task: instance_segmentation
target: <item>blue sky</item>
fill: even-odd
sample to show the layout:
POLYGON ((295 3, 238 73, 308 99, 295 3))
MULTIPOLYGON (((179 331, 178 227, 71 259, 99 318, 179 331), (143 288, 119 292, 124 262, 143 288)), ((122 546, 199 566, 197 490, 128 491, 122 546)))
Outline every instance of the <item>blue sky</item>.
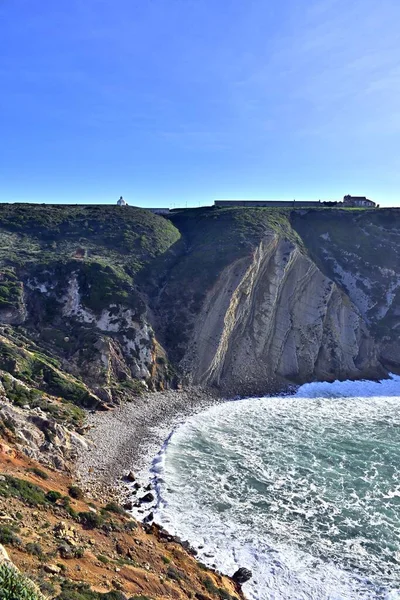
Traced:
POLYGON ((384 205, 399 205, 400 175, 400 8, 399 0, 169 0, 0 0, 0 201, 113 202, 122 194, 130 204, 166 206, 209 204, 216 198, 339 199, 346 193, 365 195, 384 205))

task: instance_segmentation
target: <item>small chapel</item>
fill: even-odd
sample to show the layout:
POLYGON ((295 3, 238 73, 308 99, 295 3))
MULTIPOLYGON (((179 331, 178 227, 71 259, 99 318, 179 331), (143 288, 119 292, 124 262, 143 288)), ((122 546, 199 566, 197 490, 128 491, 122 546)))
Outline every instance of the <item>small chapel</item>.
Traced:
POLYGON ((120 197, 117 202, 117 205, 120 206, 127 206, 128 204, 123 197, 124 196, 120 196, 120 197))

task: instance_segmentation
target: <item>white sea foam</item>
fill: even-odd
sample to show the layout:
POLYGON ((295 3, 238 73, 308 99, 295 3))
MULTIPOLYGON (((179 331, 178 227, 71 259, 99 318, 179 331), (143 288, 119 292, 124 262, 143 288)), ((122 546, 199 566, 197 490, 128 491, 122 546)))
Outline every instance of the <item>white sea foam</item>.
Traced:
POLYGON ((336 600, 373 599, 398 600, 400 596, 400 414, 400 376, 385 381, 319 383, 303 385, 293 397, 248 399, 217 406, 190 418, 174 432, 153 464, 159 502, 155 519, 171 531, 199 548, 200 559, 231 575, 240 565, 253 570, 253 579, 243 587, 248 597, 254 600, 336 600))

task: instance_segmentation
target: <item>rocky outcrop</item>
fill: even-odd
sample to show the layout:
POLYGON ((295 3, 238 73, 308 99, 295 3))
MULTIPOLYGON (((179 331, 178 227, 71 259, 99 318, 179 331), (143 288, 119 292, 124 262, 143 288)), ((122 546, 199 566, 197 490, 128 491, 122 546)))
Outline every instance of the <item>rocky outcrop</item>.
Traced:
POLYGON ((252 578, 252 573, 249 569, 242 567, 241 567, 233 574, 232 579, 236 584, 242 585, 248 581, 252 578))
POLYGON ((79 264, 72 263, 66 270, 66 277, 57 277, 56 272, 48 269, 37 272, 35 277, 27 280, 27 327, 37 332, 48 348, 54 349, 61 359, 64 370, 83 380, 103 401, 111 404, 119 402, 126 394, 137 393, 146 390, 162 389, 168 385, 165 352, 156 339, 154 331, 147 316, 147 308, 134 289, 123 293, 116 291, 117 301, 107 302, 107 298, 100 289, 95 295, 100 299, 94 307, 85 285, 90 291, 94 284, 86 284, 79 269, 79 264), (120 302, 126 293, 126 303, 120 302))
POLYGON ((322 273, 309 257, 304 254, 296 244, 271 233, 260 244, 251 257, 239 260, 227 267, 209 293, 197 319, 189 347, 191 351, 184 359, 183 364, 195 383, 217 386, 230 393, 258 393, 290 382, 299 383, 315 379, 356 378, 383 373, 377 358, 376 346, 360 312, 335 282, 322 273))
POLYGON ((11 404, 4 395, 0 400, 0 419, 7 424, 8 430, 12 432, 14 446, 29 457, 48 466, 61 470, 68 470, 82 451, 87 449, 88 443, 82 435, 62 425, 38 407, 34 408, 19 408, 11 404))

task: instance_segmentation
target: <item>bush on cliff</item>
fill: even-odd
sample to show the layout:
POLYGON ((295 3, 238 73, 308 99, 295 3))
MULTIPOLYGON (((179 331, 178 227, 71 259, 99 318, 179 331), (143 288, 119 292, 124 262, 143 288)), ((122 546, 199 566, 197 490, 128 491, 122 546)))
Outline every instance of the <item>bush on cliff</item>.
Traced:
POLYGON ((44 596, 39 592, 36 589, 33 583, 13 567, 4 563, 0 567, 0 600, 45 600, 44 596))

